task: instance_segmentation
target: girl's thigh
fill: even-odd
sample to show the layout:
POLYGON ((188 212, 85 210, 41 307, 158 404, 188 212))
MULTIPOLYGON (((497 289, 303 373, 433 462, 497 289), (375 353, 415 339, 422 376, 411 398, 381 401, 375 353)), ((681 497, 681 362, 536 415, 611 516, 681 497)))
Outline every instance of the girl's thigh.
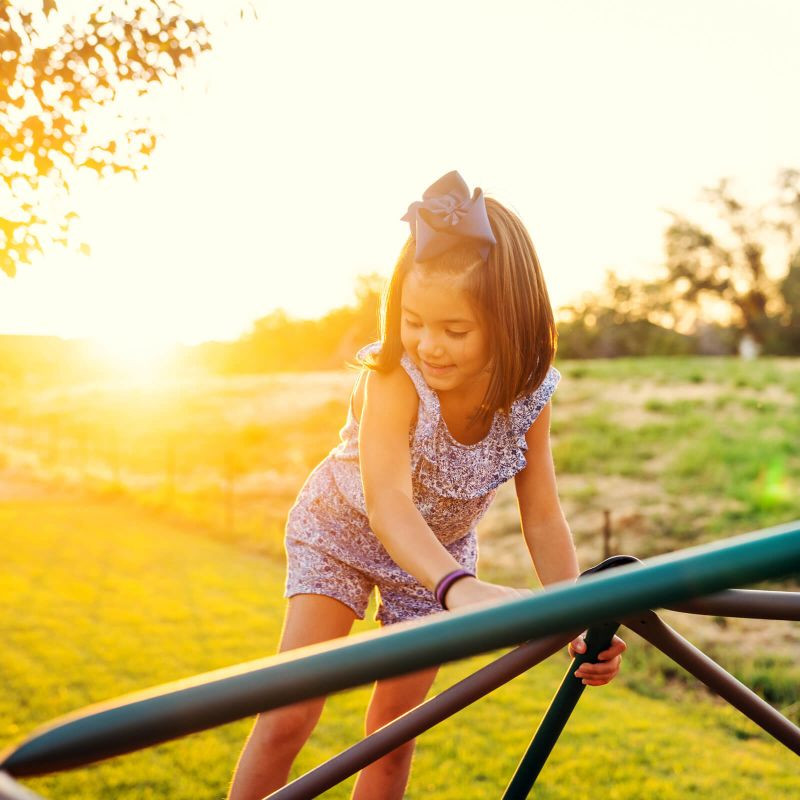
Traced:
MULTIPOLYGON (((345 636, 349 633, 356 616, 355 612, 343 603, 328 596, 309 594, 297 594, 288 599, 279 653, 345 636)), ((313 729, 322 712, 325 696, 299 702, 260 713, 255 722, 253 738, 263 749, 269 750, 281 744, 299 748, 313 729)))
POLYGON ((279 652, 306 646, 345 636, 349 633, 357 616, 351 608, 338 600, 324 595, 306 594, 298 594, 289 598, 287 606, 279 652))

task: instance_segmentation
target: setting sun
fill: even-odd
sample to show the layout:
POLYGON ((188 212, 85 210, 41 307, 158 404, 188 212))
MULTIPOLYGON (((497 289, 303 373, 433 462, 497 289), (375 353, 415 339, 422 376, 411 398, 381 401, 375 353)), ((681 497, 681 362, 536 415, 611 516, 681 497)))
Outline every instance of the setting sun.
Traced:
POLYGON ((175 349, 173 345, 163 339, 143 337, 139 331, 118 331, 112 334, 91 339, 92 348, 98 359, 114 373, 137 382, 150 382, 162 377, 166 366, 175 349))

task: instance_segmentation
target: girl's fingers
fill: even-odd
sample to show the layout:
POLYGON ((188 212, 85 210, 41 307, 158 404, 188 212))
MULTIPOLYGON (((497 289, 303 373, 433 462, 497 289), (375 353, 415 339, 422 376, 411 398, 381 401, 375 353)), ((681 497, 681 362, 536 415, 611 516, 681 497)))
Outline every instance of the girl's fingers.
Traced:
POLYGON ((588 676, 580 678, 584 685, 604 685, 610 682, 616 676, 613 674, 606 676, 588 676))
POLYGON ((613 665, 610 669, 595 669, 591 670, 587 669, 582 669, 576 670, 574 674, 576 678, 599 678, 612 677, 618 673, 619 669, 613 665))
MULTIPOLYGON (((612 640, 611 646, 607 649, 598 654, 598 659, 604 661, 609 661, 622 654, 627 648, 626 643, 621 639, 615 635, 612 640)), ((580 654, 585 652, 585 641, 582 634, 571 642, 568 647, 570 655, 580 654)))
POLYGON ((569 643, 568 650, 571 656, 578 654, 584 653, 586 648, 585 642, 582 634, 581 636, 576 637, 573 641, 569 643))
POLYGON ((619 661, 613 659, 612 661, 595 663, 586 662, 580 666, 578 671, 589 674, 608 674, 606 673, 617 671, 619 667, 619 661))
POLYGON ((620 665, 619 660, 613 660, 609 662, 595 663, 584 663, 574 673, 576 677, 582 678, 587 677, 591 678, 604 677, 613 677, 619 670, 620 665))
MULTIPOLYGON (((627 649, 626 642, 614 635, 610 648, 598 654, 598 662, 587 662, 582 664, 574 674, 587 686, 600 686, 608 684, 616 675, 619 671, 623 652, 627 649)), ((572 656, 585 651, 585 643, 582 636, 569 644, 569 651, 572 656)))
POLYGON ((589 686, 598 686, 605 685, 611 681, 619 671, 623 652, 627 649, 626 642, 614 635, 610 648, 598 654, 598 661, 594 663, 584 662, 574 674, 582 680, 583 684, 589 686))
POLYGON ((627 645, 622 639, 615 635, 612 640, 611 646, 606 650, 601 652, 598 656, 598 658, 608 660, 625 652, 627 645))

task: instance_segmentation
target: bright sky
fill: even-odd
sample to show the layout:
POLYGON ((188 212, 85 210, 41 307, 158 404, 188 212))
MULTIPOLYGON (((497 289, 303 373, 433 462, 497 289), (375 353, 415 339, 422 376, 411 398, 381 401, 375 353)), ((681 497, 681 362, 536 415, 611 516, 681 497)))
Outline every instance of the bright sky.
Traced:
POLYGON ((188 81, 187 92, 170 94, 161 113, 164 134, 149 171, 136 183, 124 177, 80 188, 74 197, 91 257, 71 256, 57 249, 10 281, 0 274, 0 332, 95 336, 155 343, 238 337, 257 318, 280 306, 297 315, 314 316, 352 300, 355 276, 370 271, 388 275, 409 228, 399 219, 430 183, 451 169, 517 211, 531 232, 556 306, 600 285, 608 267, 625 276, 654 276, 660 261, 666 208, 697 216, 699 190, 729 175, 746 203, 766 201, 779 167, 800 167, 800 104, 796 103, 800 58, 800 3, 784 2, 576 0, 564 3, 445 0, 306 2, 256 2, 259 20, 235 21, 218 35, 217 49, 188 81))

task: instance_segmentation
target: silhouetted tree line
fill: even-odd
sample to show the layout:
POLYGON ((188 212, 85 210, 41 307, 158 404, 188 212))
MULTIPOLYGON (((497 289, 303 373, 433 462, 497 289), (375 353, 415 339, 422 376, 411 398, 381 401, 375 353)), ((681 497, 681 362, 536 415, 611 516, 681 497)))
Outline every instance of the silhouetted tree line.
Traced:
MULTIPOLYGON (((778 355, 800 355, 800 171, 787 169, 778 173, 776 197, 760 208, 747 208, 735 198, 727 179, 702 193, 719 221, 712 233, 678 213, 667 211, 673 220, 664 233, 664 258, 661 274, 649 281, 637 280, 623 281, 609 270, 603 288, 559 309, 559 354, 562 359, 651 355, 735 354, 746 337, 757 352, 778 355), (763 258, 768 247, 785 263, 785 273, 779 280, 768 277, 763 258)), ((318 320, 291 319, 279 310, 257 321, 249 334, 236 343, 211 343, 197 347, 192 357, 220 372, 253 372, 292 369, 333 369, 352 359, 357 347, 378 337, 377 313, 383 280, 377 274, 360 278, 356 305, 337 309, 318 320)))
POLYGON ((186 350, 181 358, 182 364, 203 367, 222 374, 325 369, 337 369, 347 362, 352 362, 356 351, 365 344, 378 338, 378 315, 383 278, 375 273, 357 278, 355 304, 334 309, 318 319, 291 319, 283 310, 277 310, 255 322, 249 333, 234 342, 207 342, 186 350))
POLYGON ((560 310, 560 354, 564 357, 594 357, 657 354, 726 354, 736 352, 743 340, 748 340, 753 351, 776 355, 800 355, 800 170, 786 169, 778 173, 775 196, 761 207, 747 208, 735 198, 728 180, 724 180, 702 193, 717 217, 714 233, 670 210, 672 221, 664 235, 664 258, 661 274, 651 281, 622 281, 612 272, 608 272, 604 289, 560 310), (779 279, 769 277, 763 257, 769 248, 783 272, 779 279))
MULTIPOLYGON (((760 208, 747 208, 734 197, 727 179, 702 193, 719 221, 713 233, 676 212, 668 211, 673 220, 664 233, 664 258, 661 274, 649 281, 637 280, 623 281, 609 270, 603 287, 558 310, 559 357, 584 358, 655 355, 736 354, 744 337, 757 352, 776 355, 800 355, 800 171, 786 169, 778 173, 776 197, 760 208), (769 278, 763 258, 768 247, 785 263, 785 274, 777 279, 769 278)), ((334 310, 319 320, 290 319, 280 310, 258 321, 251 332, 238 342, 200 345, 193 357, 221 372, 253 372, 292 369, 336 368, 351 359, 359 346, 377 337, 377 312, 382 284, 380 275, 361 277, 355 305, 334 310)))

